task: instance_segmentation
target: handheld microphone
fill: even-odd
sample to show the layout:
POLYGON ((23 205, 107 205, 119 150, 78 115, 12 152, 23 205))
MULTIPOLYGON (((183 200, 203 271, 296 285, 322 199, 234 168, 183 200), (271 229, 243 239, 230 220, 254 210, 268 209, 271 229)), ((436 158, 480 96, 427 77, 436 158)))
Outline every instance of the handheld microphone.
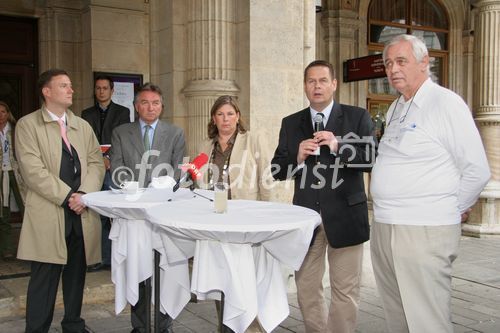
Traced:
MULTIPOLYGON (((316 113, 316 114, 313 119, 314 123, 314 132, 316 132, 320 131, 324 129, 323 120, 324 115, 320 113, 316 113)), ((319 147, 314 151, 313 155, 317 156, 316 157, 316 163, 318 159, 318 157, 320 154, 320 147, 319 147)))
POLYGON ((318 113, 314 116, 313 120, 314 122, 314 131, 317 132, 323 130, 323 119, 324 115, 320 113, 318 113))
POLYGON ((208 162, 208 157, 205 153, 201 153, 196 157, 194 158, 192 162, 188 164, 188 168, 184 174, 174 186, 173 188, 173 192, 176 192, 179 188, 181 184, 190 180, 194 181, 198 180, 201 176, 202 175, 199 169, 203 166, 208 162))

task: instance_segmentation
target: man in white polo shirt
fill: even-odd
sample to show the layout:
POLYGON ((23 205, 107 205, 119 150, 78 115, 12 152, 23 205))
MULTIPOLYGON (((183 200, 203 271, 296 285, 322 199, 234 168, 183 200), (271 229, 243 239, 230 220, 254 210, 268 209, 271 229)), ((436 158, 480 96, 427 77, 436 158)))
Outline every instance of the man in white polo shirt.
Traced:
POLYGON ((384 49, 383 56, 389 83, 402 94, 388 109, 386 130, 379 145, 378 157, 372 172, 371 185, 375 220, 372 226, 371 254, 376 281, 382 299, 389 332, 454 332, 451 320, 451 279, 452 263, 458 254, 461 231, 461 222, 466 220, 472 206, 490 177, 490 172, 482 143, 470 111, 460 96, 432 82, 430 76, 428 51, 424 43, 415 36, 401 35, 391 40, 384 49))

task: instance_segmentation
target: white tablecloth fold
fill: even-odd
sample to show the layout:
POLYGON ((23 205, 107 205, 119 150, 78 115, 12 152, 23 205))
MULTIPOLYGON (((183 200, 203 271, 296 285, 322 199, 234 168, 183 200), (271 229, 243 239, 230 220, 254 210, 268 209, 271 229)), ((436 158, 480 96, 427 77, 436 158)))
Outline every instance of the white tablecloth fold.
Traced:
POLYGON ((152 276, 153 268, 153 253, 151 249, 152 239, 152 228, 151 224, 143 220, 134 220, 114 219, 109 237, 112 241, 112 281, 115 285, 115 312, 118 314, 124 309, 128 302, 133 305, 137 304, 138 296, 138 284, 143 281, 152 276))
POLYGON ((224 292, 225 297, 224 314, 224 324, 237 332, 244 332, 257 315, 257 306, 258 306, 255 276, 256 277, 251 244, 231 244, 208 240, 196 241, 191 290, 201 299, 220 299, 220 291, 224 292))
POLYGON ((158 233, 153 233, 154 242, 153 246, 160 254, 160 311, 163 313, 168 313, 171 317, 175 319, 189 302, 191 297, 189 275, 188 260, 189 256, 181 255, 173 256, 175 255, 168 256, 167 253, 175 253, 176 246, 167 239, 164 240, 158 233))
POLYGON ((289 309, 286 289, 282 275, 280 262, 274 257, 263 246, 253 247, 253 252, 256 271, 256 277, 258 301, 258 317, 261 324, 266 332, 270 332, 280 324, 284 320, 289 316, 289 309))
MULTIPOLYGON (((112 281, 115 285, 115 310, 116 314, 120 313, 128 303, 135 305, 138 300, 138 284, 153 276, 153 248, 160 252, 160 309, 162 313, 167 313, 175 319, 190 300, 190 289, 188 264, 186 258, 169 263, 160 236, 152 232, 152 225, 144 220, 131 220, 115 219, 110 234, 112 242, 112 281)), ((152 284, 154 288, 154 278, 152 284)))

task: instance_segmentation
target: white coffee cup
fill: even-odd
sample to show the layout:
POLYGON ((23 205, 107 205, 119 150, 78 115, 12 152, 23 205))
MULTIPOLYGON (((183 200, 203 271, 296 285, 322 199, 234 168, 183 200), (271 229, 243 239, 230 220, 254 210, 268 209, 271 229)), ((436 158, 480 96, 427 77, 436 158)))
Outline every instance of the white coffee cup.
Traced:
POLYGON ((139 188, 139 182, 137 181, 124 181, 120 186, 122 192, 128 194, 133 194, 138 192, 139 188))

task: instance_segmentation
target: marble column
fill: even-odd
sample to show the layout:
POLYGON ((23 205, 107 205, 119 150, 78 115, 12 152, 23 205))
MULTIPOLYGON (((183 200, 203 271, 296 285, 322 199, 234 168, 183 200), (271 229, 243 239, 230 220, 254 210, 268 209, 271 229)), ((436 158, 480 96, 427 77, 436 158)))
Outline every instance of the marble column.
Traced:
POLYGON ((199 144, 207 135, 207 124, 209 120, 210 108, 218 96, 225 95, 238 96, 239 89, 235 82, 236 70, 236 9, 234 0, 188 0, 188 20, 187 43, 188 47, 187 72, 188 80, 183 92, 187 102, 187 130, 188 154, 192 157, 196 155, 199 144))
POLYGON ((486 151, 492 176, 488 184, 481 194, 479 201, 475 206, 469 220, 463 227, 464 233, 479 236, 495 234, 500 236, 500 38, 500 0, 479 0, 472 2, 477 11, 475 19, 474 36, 474 74, 473 107, 476 123, 479 129, 486 151))

